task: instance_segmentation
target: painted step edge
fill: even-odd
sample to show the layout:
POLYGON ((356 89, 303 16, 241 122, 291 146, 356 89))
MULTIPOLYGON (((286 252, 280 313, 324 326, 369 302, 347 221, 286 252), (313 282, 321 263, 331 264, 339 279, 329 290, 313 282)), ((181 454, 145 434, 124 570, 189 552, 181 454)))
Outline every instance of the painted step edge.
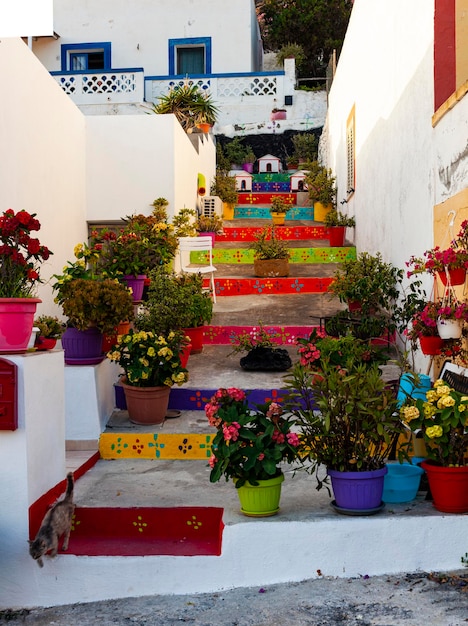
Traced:
MULTIPOLYGON (((314 239, 324 240, 328 239, 328 230, 325 226, 311 225, 295 225, 277 226, 275 230, 277 238, 283 240, 303 240, 314 239)), ((264 227, 258 226, 244 226, 242 227, 228 226, 223 229, 223 234, 217 234, 214 242, 237 242, 235 241, 249 242, 255 240, 255 235, 262 231, 264 227)))
MULTIPOLYGON (((308 277, 298 278, 293 277, 287 278, 216 278, 215 274, 215 288, 217 296, 259 295, 259 294, 268 295, 294 294, 295 293, 313 294, 326 293, 333 278, 308 277)), ((209 286, 206 280, 206 286, 209 286)))
MULTIPOLYGON (((290 265, 299 264, 319 264, 342 263, 344 260, 356 258, 356 248, 351 247, 329 247, 325 248, 313 247, 289 248, 290 260, 290 265)), ((226 264, 253 264, 254 258, 254 250, 246 248, 239 248, 231 249, 214 247, 213 252, 213 262, 215 265, 226 264)), ((191 262, 201 264, 208 262, 208 257, 206 252, 192 252, 190 257, 191 262)))
MULTIPOLYGON (((253 333, 258 329, 258 325, 254 326, 225 326, 207 325, 204 331, 204 343, 212 345, 231 345, 231 339, 240 333, 253 333)), ((272 342, 279 345, 291 345, 295 343, 295 339, 299 337, 308 337, 314 328, 318 328, 318 325, 296 326, 285 326, 263 325, 264 330, 272 336, 272 342)))

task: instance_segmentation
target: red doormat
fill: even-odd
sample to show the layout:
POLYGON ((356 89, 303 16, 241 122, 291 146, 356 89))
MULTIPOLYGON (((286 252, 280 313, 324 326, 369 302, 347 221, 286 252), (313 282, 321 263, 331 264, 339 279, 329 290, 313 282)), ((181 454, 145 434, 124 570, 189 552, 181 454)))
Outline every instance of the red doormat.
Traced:
POLYGON ((75 511, 67 554, 86 556, 134 556, 157 555, 188 556, 217 556, 221 554, 223 523, 222 519, 223 509, 215 507, 180 507, 158 508, 151 507, 119 508, 85 508, 77 507, 75 511))

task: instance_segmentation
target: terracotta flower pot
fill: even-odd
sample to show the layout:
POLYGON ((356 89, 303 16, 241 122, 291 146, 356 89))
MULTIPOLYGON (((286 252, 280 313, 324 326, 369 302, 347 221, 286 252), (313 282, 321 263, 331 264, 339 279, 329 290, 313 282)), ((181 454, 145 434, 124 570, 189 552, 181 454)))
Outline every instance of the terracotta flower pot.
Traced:
POLYGON ((161 424, 165 419, 167 412, 171 387, 167 386, 143 387, 138 387, 129 385, 122 381, 122 386, 124 390, 128 413, 131 422, 142 425, 149 424, 161 424))
POLYGON ((254 275, 258 277, 285 277, 289 276, 289 259, 270 259, 260 260, 254 260, 254 275))

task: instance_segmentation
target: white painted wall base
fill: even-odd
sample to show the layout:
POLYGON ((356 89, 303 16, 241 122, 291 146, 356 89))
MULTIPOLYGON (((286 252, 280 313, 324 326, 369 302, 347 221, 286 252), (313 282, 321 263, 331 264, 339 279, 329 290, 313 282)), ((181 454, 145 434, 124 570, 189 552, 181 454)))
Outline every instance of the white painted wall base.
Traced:
POLYGON ((3 567, 0 571, 0 606, 13 608, 55 605, 158 594, 186 594, 218 591, 237 587, 258 586, 316 578, 319 569, 325 577, 357 577, 365 574, 370 576, 418 571, 451 570, 460 568, 460 555, 466 551, 466 515, 444 515, 436 513, 426 516, 352 518, 343 516, 315 516, 306 522, 282 521, 280 517, 225 526, 222 556, 198 557, 81 557, 60 554, 55 560, 47 560, 42 570, 28 557, 15 564, 15 568, 3 567), (440 542, 440 536, 451 536, 451 542, 440 542), (280 550, 271 548, 278 546, 278 536, 282 537, 280 550))
POLYGON ((115 396, 113 384, 117 381, 120 370, 119 366, 105 358, 100 364, 92 366, 65 366, 65 437, 67 441, 92 440, 97 441, 115 407, 115 396))

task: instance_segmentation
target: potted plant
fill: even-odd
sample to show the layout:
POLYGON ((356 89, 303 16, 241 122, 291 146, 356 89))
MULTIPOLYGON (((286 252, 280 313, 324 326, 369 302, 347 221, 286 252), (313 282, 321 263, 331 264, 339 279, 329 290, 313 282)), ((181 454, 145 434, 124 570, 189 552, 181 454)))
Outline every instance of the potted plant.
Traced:
POLYGON ((135 331, 131 329, 129 333, 119 337, 117 345, 107 354, 108 358, 122 366, 126 378, 122 381, 129 415, 131 421, 138 424, 158 424, 164 421, 168 408, 170 389, 175 384, 180 386, 188 380, 188 374, 186 369, 182 367, 180 359, 180 348, 183 338, 181 333, 170 332, 166 335, 143 331, 135 331))
POLYGON ((408 277, 422 273, 428 273, 432 275, 438 275, 444 285, 451 284, 452 286, 464 284, 466 276, 466 270, 468 267, 468 250, 457 247, 457 240, 454 240, 454 245, 442 251, 438 246, 432 249, 425 251, 422 257, 411 256, 406 265, 410 268, 408 271, 408 277))
POLYGON ((312 162, 308 167, 309 171, 305 178, 305 182, 308 189, 310 199, 314 205, 314 221, 323 222, 327 213, 333 209, 336 205, 336 179, 332 174, 332 170, 320 165, 316 162, 312 162))
POLYGON ((210 294, 204 291, 202 275, 197 274, 178 274, 162 269, 150 272, 151 282, 148 291, 148 299, 134 322, 138 329, 149 331, 166 335, 169 331, 183 330, 186 335, 190 336, 192 345, 192 353, 197 353, 203 351, 203 343, 204 325, 210 323, 213 313, 213 304, 210 294))
POLYGON ((98 249, 99 255, 97 266, 97 271, 108 277, 117 278, 125 282, 132 290, 134 301, 140 301, 142 297, 145 279, 148 273, 152 268, 168 264, 176 254, 178 242, 173 225, 168 223, 166 218, 162 219, 163 206, 157 206, 151 216, 137 214, 124 218, 125 226, 117 232, 108 229, 96 230, 92 231, 89 246, 94 250, 98 249))
POLYGON ((229 173, 225 170, 217 169, 216 174, 211 185, 210 191, 211 195, 219 197, 223 203, 223 215, 224 219, 231 220, 234 218, 234 208, 238 200, 238 193, 236 189, 236 181, 234 177, 229 175, 229 173))
MULTIPOLYGON (((291 411, 300 430, 301 449, 300 454, 305 469, 316 476, 318 490, 331 478, 335 499, 332 504, 337 512, 348 514, 371 514, 381 510, 386 463, 399 437, 406 430, 397 415, 397 402, 395 392, 386 386, 377 363, 365 364, 350 351, 346 360, 337 365, 330 355, 321 357, 319 367, 296 365, 291 376, 285 378, 287 388, 291 390, 285 406, 291 411), (327 475, 324 479, 318 472, 320 465, 326 466, 327 475)), ((357 351, 362 345, 354 339, 357 351)))
POLYGON ((293 156, 299 164, 304 163, 310 163, 317 160, 318 144, 317 138, 313 132, 307 132, 303 133, 298 133, 292 136, 293 152, 293 156))
POLYGON ((465 393, 456 390, 444 380, 440 379, 435 381, 433 388, 426 392, 426 398, 408 398, 400 409, 400 417, 414 433, 421 433, 426 445, 426 460, 421 464, 428 476, 434 507, 441 511, 451 513, 468 513, 468 431, 467 427, 468 397, 465 393))
POLYGON ((346 215, 334 208, 326 214, 324 219, 324 223, 327 228, 331 247, 340 247, 344 245, 345 233, 346 228, 355 228, 355 218, 346 215))
POLYGON ((224 152, 225 156, 230 164, 232 169, 242 169, 241 166, 245 161, 246 156, 251 152, 251 148, 245 145, 240 137, 235 137, 225 145, 224 152))
POLYGON ((347 303, 350 310, 357 308, 364 313, 374 313, 379 310, 391 311, 399 296, 398 287, 403 277, 403 271, 388 263, 383 261, 381 253, 371 254, 367 252, 362 252, 354 259, 348 259, 340 263, 333 276, 333 280, 328 289, 329 293, 339 298, 340 302, 347 303))
POLYGON ((264 328, 263 323, 259 322, 258 327, 254 327, 251 331, 247 332, 236 333, 230 337, 230 342, 234 348, 230 354, 244 352, 248 354, 240 359, 240 364, 241 368, 247 371, 284 371, 288 369, 292 366, 292 362, 287 350, 278 347, 275 341, 276 338, 281 337, 279 333, 273 329, 268 330, 264 328))
POLYGON ((31 337, 36 306, 41 300, 34 297, 36 285, 40 282, 39 272, 40 264, 49 258, 52 253, 47 247, 41 244, 37 238, 31 236, 31 232, 40 230, 40 223, 36 218, 36 214, 31 214, 23 210, 16 212, 9 208, 0 215, 0 322, 2 332, 0 334, 0 352, 19 352, 26 351, 31 337))
POLYGON ((216 234, 221 234, 223 231, 223 220, 218 214, 214 214, 210 216, 201 215, 196 219, 195 224, 195 228, 198 234, 209 235, 211 236, 214 244, 216 234))
POLYGON ((256 157, 254 152, 249 146, 246 153, 243 158, 242 165, 243 169, 249 173, 253 173, 254 164, 256 159, 256 157))
POLYGON ((284 198, 283 196, 273 196, 271 199, 271 204, 270 211, 274 225, 283 225, 285 221, 285 217, 291 206, 284 198))
POLYGON ((67 329, 62 337, 62 343, 65 353, 65 362, 69 364, 83 365, 97 363, 102 360, 102 353, 103 333, 113 333, 115 328, 120 322, 133 319, 133 300, 130 292, 126 286, 113 279, 72 278, 70 273, 75 270, 71 263, 62 276, 56 276, 57 280, 53 287, 57 294, 55 301, 62 306, 64 315, 68 318, 67 329))
POLYGON ((296 459, 299 442, 297 434, 291 431, 294 423, 290 416, 284 414, 280 405, 274 402, 256 406, 254 410, 249 406, 245 392, 236 388, 219 389, 205 406, 205 412, 209 423, 218 430, 212 442, 213 455, 210 460, 210 482, 218 482, 224 474, 226 480, 233 479, 241 504, 241 512, 249 516, 266 516, 275 515, 278 511, 282 484, 284 477, 280 464, 284 462, 292 463, 296 459))
POLYGON ((264 228, 255 235, 255 241, 248 247, 254 251, 254 272, 255 276, 264 277, 273 276, 280 277, 289 275, 289 258, 290 254, 288 249, 284 242, 276 238, 275 226, 264 228))
POLYGON ((410 342, 413 350, 415 350, 418 341, 423 354, 430 356, 440 356, 444 354, 447 358, 453 357, 460 353, 462 349, 461 343, 459 339, 445 342, 439 335, 438 326, 438 321, 440 313, 440 303, 429 301, 424 305, 422 309, 416 311, 410 321, 410 324, 406 332, 406 336, 410 342))
POLYGON ((159 97, 157 103, 153 105, 153 112, 157 114, 174 114, 181 125, 185 132, 192 132, 197 125, 207 124, 211 126, 215 124, 218 116, 218 108, 209 94, 201 90, 197 84, 191 84, 187 81, 182 85, 177 85, 171 88, 169 92, 159 97))
POLYGON ((286 109, 274 107, 271 112, 271 113, 270 117, 271 121, 284 120, 286 119, 287 115, 286 109))
POLYGON ((39 330, 36 336, 35 343, 35 348, 38 350, 50 350, 54 348, 58 339, 60 339, 65 330, 64 324, 56 316, 42 315, 34 319, 34 326, 38 328, 39 330))

